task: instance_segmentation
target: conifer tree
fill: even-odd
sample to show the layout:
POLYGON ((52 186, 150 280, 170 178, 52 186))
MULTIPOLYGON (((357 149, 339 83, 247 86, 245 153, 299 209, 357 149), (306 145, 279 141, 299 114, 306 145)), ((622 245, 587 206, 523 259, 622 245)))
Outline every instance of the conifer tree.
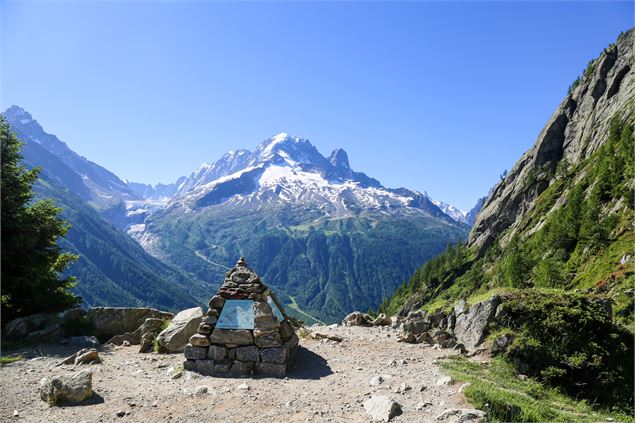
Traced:
POLYGON ((32 202, 34 194, 31 186, 38 180, 39 168, 27 169, 21 163, 21 144, 4 118, 0 116, 1 168, 1 305, 3 322, 21 316, 35 313, 60 311, 78 304, 81 300, 68 291, 74 284, 74 279, 60 275, 78 256, 63 252, 56 241, 67 233, 69 226, 59 215, 60 210, 49 200, 32 202))

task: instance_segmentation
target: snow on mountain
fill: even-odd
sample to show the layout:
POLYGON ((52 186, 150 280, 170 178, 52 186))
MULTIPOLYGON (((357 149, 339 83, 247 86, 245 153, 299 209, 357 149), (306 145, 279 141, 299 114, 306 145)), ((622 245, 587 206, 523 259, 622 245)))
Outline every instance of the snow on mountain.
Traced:
POLYGON ((240 150, 229 152, 213 164, 204 163, 186 179, 170 201, 170 207, 183 207, 190 210, 220 205, 245 208, 257 208, 280 204, 302 205, 320 210, 324 217, 340 217, 354 215, 367 211, 376 211, 388 214, 417 211, 431 216, 445 218, 443 212, 421 193, 402 188, 394 189, 385 188, 376 180, 351 169, 346 152, 341 149, 334 150, 329 158, 324 157, 307 139, 293 137, 284 132, 263 141, 254 151, 240 150))
POLYGON ((467 211, 462 211, 451 205, 441 201, 437 200, 432 200, 433 203, 438 207, 446 214, 458 222, 467 223, 467 211))

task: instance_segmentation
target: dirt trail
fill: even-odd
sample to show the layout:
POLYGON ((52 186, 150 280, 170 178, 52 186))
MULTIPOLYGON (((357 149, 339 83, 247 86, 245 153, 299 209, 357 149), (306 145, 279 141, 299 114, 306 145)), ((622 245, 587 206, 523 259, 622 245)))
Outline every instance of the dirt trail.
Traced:
POLYGON ((49 346, 27 352, 29 359, 9 364, 0 369, 0 421, 57 422, 161 422, 165 421, 184 422, 370 422, 361 404, 373 394, 388 395, 402 406, 403 414, 394 418, 393 422, 427 422, 448 408, 465 407, 464 398, 458 392, 459 385, 437 386, 436 381, 444 376, 435 360, 452 351, 396 342, 398 332, 390 328, 322 327, 314 331, 339 335, 345 339, 341 342, 310 339, 301 340, 301 348, 294 362, 295 368, 286 379, 243 379, 204 377, 189 372, 179 379, 173 380, 166 375, 167 368, 180 365, 184 357, 179 355, 137 354, 137 346, 100 349, 103 364, 92 365, 94 398, 80 406, 50 407, 38 398, 38 382, 42 377, 73 370, 73 366, 53 367, 61 358, 74 352, 76 348, 49 346), (380 386, 370 386, 370 380, 380 374, 386 379, 380 386), (194 393, 198 386, 208 387, 209 394, 199 395, 194 393), (402 393, 395 392, 404 382, 412 388, 402 393), (417 411, 417 403, 433 403, 417 411), (123 417, 116 417, 119 410, 129 412, 123 417), (247 384, 250 389, 239 389, 241 384, 247 384), (19 417, 13 417, 14 410, 18 411, 19 417))

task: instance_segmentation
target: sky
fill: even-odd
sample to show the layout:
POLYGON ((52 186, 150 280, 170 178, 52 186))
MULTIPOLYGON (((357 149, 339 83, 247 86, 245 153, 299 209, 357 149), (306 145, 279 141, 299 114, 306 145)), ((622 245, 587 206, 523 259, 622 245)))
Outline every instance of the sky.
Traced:
POLYGON ((535 2, 500 1, 486 2, 339 2, 85 1, 0 1, 0 107, 4 110, 15 103, 32 113, 48 133, 54 133, 78 153, 116 173, 119 177, 144 183, 171 182, 194 171, 202 162, 213 162, 229 149, 250 148, 280 131, 308 139, 326 156, 337 146, 347 150, 352 168, 379 179, 385 186, 413 188, 467 210, 529 149, 547 120, 565 96, 569 85, 618 34, 634 25, 634 2, 535 2))

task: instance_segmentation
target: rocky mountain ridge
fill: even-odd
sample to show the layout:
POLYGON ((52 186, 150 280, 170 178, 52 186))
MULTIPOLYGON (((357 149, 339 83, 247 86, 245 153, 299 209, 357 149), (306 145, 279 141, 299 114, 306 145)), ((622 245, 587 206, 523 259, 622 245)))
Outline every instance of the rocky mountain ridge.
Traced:
POLYGON ((611 120, 616 113, 633 114, 635 91, 633 48, 635 33, 632 29, 620 36, 615 44, 608 47, 599 58, 593 61, 551 117, 540 133, 534 146, 525 153, 501 182, 495 186, 476 218, 469 237, 469 244, 484 252, 495 240, 498 235, 507 228, 517 229, 534 208, 536 198, 548 188, 559 163, 573 167, 598 149, 607 139, 611 120))

